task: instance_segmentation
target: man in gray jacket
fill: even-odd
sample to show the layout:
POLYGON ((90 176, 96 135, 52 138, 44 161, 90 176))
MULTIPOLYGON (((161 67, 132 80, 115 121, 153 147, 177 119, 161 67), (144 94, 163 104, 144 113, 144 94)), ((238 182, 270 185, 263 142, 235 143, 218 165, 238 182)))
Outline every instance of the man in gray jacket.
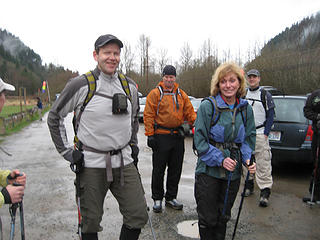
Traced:
POLYGON ((123 43, 113 35, 108 34, 100 36, 96 41, 93 55, 98 67, 89 74, 79 76, 69 80, 60 96, 54 104, 48 116, 48 124, 52 139, 59 153, 77 169, 77 179, 79 186, 77 193, 79 195, 82 220, 80 231, 83 240, 99 239, 97 232, 103 231, 100 223, 102 219, 104 199, 109 189, 117 200, 120 211, 124 218, 120 236, 121 240, 133 240, 138 239, 142 228, 148 220, 147 209, 144 192, 137 169, 133 162, 133 150, 137 151, 137 133, 139 125, 137 115, 139 107, 138 102, 138 93, 136 85, 131 79, 125 78, 116 71, 120 61, 120 53, 123 43), (75 112, 76 149, 67 142, 65 127, 62 120, 71 112, 75 112), (92 92, 93 96, 84 107, 84 103, 87 99, 88 89, 88 81, 92 81, 93 78, 95 82, 95 91, 92 92))

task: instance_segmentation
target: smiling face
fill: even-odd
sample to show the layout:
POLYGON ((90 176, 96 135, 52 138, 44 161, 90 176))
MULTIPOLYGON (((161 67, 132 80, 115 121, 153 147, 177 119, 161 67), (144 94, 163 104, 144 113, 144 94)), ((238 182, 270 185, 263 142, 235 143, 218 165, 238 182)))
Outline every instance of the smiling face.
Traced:
POLYGON ((101 47, 100 47, 98 52, 96 51, 93 52, 94 59, 96 60, 98 64, 98 68, 104 73, 110 75, 114 74, 119 64, 120 60, 120 48, 118 44, 114 43, 109 43, 105 45, 101 47))
POLYGON ((164 85, 166 89, 171 90, 174 88, 174 84, 176 80, 176 77, 173 75, 164 75, 162 80, 163 80, 164 85))
POLYGON ((260 82, 260 77, 255 75, 249 75, 248 78, 248 82, 251 89, 253 89, 259 86, 260 82))
POLYGON ((240 87, 240 82, 235 73, 231 72, 228 72, 219 82, 219 87, 221 95, 226 101, 229 104, 234 104, 236 97, 237 92, 240 87))

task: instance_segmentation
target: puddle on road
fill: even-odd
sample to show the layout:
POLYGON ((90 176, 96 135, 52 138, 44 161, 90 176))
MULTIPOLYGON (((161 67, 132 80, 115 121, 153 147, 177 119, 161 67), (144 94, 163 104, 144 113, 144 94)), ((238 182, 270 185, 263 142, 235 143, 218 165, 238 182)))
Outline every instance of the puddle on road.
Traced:
POLYGON ((187 220, 189 221, 184 221, 177 224, 178 234, 182 235, 186 237, 195 238, 199 238, 198 221, 199 220, 187 220))

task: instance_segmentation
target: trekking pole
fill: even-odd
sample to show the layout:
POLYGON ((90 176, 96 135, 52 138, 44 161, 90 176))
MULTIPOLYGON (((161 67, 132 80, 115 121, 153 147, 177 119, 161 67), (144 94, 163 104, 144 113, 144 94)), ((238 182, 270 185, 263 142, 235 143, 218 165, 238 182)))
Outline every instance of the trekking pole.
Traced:
MULTIPOLYGON (((153 240, 156 240, 156 238, 152 224, 152 223, 149 213, 150 209, 148 205, 147 206, 147 210, 148 220, 151 230, 153 238, 153 240)), ((139 178, 142 190, 144 193, 143 185, 141 180, 141 176, 139 171, 137 167, 136 165, 136 167, 139 178)), ((144 198, 147 205, 147 201, 145 196, 144 194, 144 198)))
POLYGON ((15 225, 16 211, 18 207, 18 204, 16 203, 14 204, 12 204, 9 208, 10 215, 11 217, 11 225, 10 236, 10 240, 13 240, 14 239, 15 225))
POLYGON ((78 231, 79 239, 82 240, 82 220, 80 204, 80 175, 79 171, 77 174, 76 172, 76 188, 77 202, 78 218, 78 231))
POLYGON ((147 205, 147 209, 148 213, 147 211, 148 217, 148 219, 152 234, 153 238, 153 240, 156 240, 156 238, 152 224, 152 223, 149 213, 150 209, 147 205))
POLYGON ((224 204, 222 214, 222 216, 225 216, 225 214, 227 203, 229 193, 229 189, 232 176, 233 173, 231 172, 229 172, 228 177, 228 182, 226 191, 224 200, 224 204))
MULTIPOLYGON (((222 214, 222 216, 225 216, 225 214, 227 203, 229 192, 230 184, 233 172, 229 171, 228 178, 227 188, 226 191, 224 200, 224 204, 222 214)), ((239 149, 232 147, 230 151, 230 158, 235 161, 236 161, 237 151, 239 149)))
POLYGON ((76 174, 76 184, 75 182, 76 188, 76 199, 77 203, 78 219, 78 230, 77 234, 79 235, 79 239, 82 240, 82 219, 80 203, 80 173, 83 167, 83 156, 82 152, 78 150, 74 150, 72 154, 74 162, 75 163, 71 163, 70 166, 71 170, 76 174))
POLYGON ((316 154, 315 164, 313 177, 313 182, 311 196, 310 201, 307 201, 307 203, 311 206, 315 204, 313 201, 314 195, 315 181, 316 181, 318 165, 319 155, 320 136, 320 134, 318 134, 316 154))
MULTIPOLYGON (((238 212, 236 221, 232 237, 232 240, 233 240, 236 234, 236 231, 240 215, 242 208, 243 203, 245 195, 246 186, 247 186, 250 174, 249 170, 248 170, 245 181, 245 186, 244 184, 243 192, 241 196, 241 199, 238 212)), ((252 154, 250 161, 249 166, 251 166, 255 160, 255 156, 252 154)))
POLYGON ((2 225, 2 221, 0 216, 0 240, 3 240, 3 236, 2 225))
POLYGON ((20 224, 21 240, 25 240, 25 236, 24 221, 24 216, 23 205, 23 201, 21 201, 19 205, 20 220, 20 224))
POLYGON ((82 224, 82 220, 80 204, 80 172, 76 164, 71 164, 70 167, 72 171, 76 174, 76 184, 75 182, 76 188, 76 201, 77 205, 78 219, 78 229, 77 234, 79 235, 79 239, 82 240, 82 230, 81 228, 82 224))
MULTIPOLYGON (((21 234, 21 239, 24 240, 24 224, 23 215, 23 211, 22 200, 20 203, 16 203, 12 204, 9 208, 9 212, 11 217, 11 225, 10 236, 10 240, 14 240, 15 224, 16 213, 18 206, 20 211, 20 216, 21 234), (22 208, 22 213, 21 211, 22 208)), ((13 182, 13 186, 22 186, 21 184, 13 182)), ((17 175, 20 176, 22 176, 22 174, 17 175)), ((15 177, 17 177, 16 175, 15 177)))

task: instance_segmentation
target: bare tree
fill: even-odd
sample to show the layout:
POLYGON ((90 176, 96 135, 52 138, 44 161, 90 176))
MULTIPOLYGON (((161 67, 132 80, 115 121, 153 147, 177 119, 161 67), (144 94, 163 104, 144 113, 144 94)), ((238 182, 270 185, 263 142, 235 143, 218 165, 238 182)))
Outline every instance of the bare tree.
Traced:
POLYGON ((187 71, 191 66, 191 62, 192 56, 193 54, 191 49, 188 43, 185 43, 183 47, 182 47, 180 51, 181 53, 181 58, 180 56, 182 71, 187 71))
POLYGON ((135 56, 133 52, 132 51, 131 46, 129 43, 125 42, 124 45, 122 52, 122 56, 121 60, 120 69, 128 75, 129 74, 133 71, 134 65, 135 56))
POLYGON ((167 55, 168 51, 167 49, 160 48, 159 51, 158 57, 159 55, 158 64, 158 70, 161 75, 161 73, 162 71, 165 66, 166 65, 167 65, 169 60, 167 55))
POLYGON ((149 52, 151 44, 151 39, 143 34, 141 36, 140 34, 138 46, 140 54, 140 72, 141 76, 146 78, 146 85, 148 88, 148 83, 149 65, 149 52))

